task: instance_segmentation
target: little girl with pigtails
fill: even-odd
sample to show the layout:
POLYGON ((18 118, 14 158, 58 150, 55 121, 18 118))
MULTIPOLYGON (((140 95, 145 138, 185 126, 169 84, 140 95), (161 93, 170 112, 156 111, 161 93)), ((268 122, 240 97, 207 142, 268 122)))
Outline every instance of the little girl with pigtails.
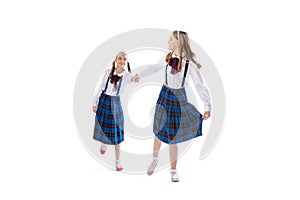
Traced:
POLYGON ((120 144, 124 139, 124 119, 122 107, 120 99, 120 95, 123 91, 126 83, 131 82, 138 82, 139 80, 138 75, 132 75, 131 72, 130 65, 128 61, 127 54, 124 52, 119 52, 112 63, 111 69, 105 70, 104 75, 100 83, 97 87, 94 94, 93 106, 92 111, 96 113, 95 120, 93 140, 94 139, 101 142, 100 153, 102 154, 106 153, 107 145, 115 145, 115 157, 116 171, 124 170, 120 163, 120 144), (127 66, 127 69, 124 67, 127 66))

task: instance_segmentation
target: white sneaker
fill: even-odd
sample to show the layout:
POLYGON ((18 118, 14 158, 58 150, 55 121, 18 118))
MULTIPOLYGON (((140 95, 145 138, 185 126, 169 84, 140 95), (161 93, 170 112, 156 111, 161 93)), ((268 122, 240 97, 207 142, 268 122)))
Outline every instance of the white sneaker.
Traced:
POLYGON ((171 181, 174 182, 179 182, 179 178, 177 172, 177 170, 176 169, 172 169, 170 170, 171 176, 171 181))

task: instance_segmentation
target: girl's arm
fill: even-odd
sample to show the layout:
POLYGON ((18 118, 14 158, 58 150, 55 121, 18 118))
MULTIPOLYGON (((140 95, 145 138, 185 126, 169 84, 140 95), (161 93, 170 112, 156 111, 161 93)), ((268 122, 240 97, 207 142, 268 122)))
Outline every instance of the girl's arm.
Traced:
POLYGON ((164 69, 164 68, 166 64, 164 60, 165 57, 163 57, 157 64, 153 64, 141 66, 141 68, 146 68, 143 70, 138 74, 140 78, 148 76, 153 74, 163 69, 164 69))
POLYGON ((194 83, 196 89, 198 93, 198 94, 204 103, 204 111, 206 112, 210 112, 211 110, 211 103, 210 94, 208 90, 205 86, 202 79, 199 69, 192 63, 190 63, 189 73, 194 83))
POLYGON ((124 76, 124 80, 125 79, 127 83, 134 82, 139 82, 135 79, 137 78, 137 74, 133 72, 135 71, 131 70, 131 73, 127 72, 124 76))
POLYGON ((107 69, 98 79, 97 83, 97 87, 95 89, 93 101, 93 106, 97 106, 98 105, 98 101, 101 93, 102 93, 102 91, 105 87, 108 76, 110 72, 110 69, 107 69))
POLYGON ((164 69, 164 65, 155 64, 152 64, 148 65, 141 66, 141 67, 146 69, 143 70, 138 74, 140 78, 145 77, 151 75, 163 69, 164 69))

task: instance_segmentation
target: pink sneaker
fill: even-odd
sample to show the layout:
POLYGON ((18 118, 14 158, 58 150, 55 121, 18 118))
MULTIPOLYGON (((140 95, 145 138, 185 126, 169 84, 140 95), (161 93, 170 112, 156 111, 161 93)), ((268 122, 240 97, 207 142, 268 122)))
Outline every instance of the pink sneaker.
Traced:
POLYGON ((102 144, 100 149, 100 153, 103 154, 105 154, 107 147, 107 145, 106 144, 102 144))
POLYGON ((116 167, 116 171, 122 171, 123 169, 123 167, 116 167))
POLYGON ((116 171, 122 171, 123 169, 123 168, 120 163, 120 160, 117 160, 115 161, 116 165, 116 171))

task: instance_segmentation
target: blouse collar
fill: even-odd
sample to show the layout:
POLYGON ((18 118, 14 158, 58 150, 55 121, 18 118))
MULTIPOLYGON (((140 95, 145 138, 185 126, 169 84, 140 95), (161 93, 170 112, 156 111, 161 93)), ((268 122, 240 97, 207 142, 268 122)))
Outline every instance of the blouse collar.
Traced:
POLYGON ((113 75, 123 76, 126 72, 126 68, 122 73, 117 73, 115 68, 113 75))

